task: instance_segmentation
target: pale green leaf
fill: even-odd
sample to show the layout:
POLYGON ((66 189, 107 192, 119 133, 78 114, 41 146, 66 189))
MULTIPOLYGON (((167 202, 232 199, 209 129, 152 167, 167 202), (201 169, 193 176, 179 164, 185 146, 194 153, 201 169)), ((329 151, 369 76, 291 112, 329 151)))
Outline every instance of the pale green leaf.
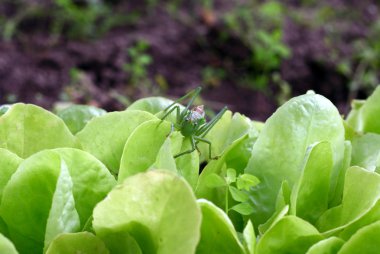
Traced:
POLYGON ((287 215, 288 215, 289 209, 289 205, 286 205, 282 207, 277 209, 276 209, 275 213, 273 213, 271 217, 264 223, 260 225, 259 225, 258 229, 261 235, 262 234, 263 234, 269 229, 273 226, 280 220, 287 215))
POLYGON ((102 241, 97 237, 91 233, 87 232, 81 232, 77 233, 64 233, 57 236, 51 243, 45 254, 109 254, 109 252, 102 241))
POLYGON ((256 250, 256 254, 286 254, 290 253, 295 254, 303 254, 314 244, 322 239, 322 237, 316 229, 312 225, 305 221, 297 217, 289 215, 284 217, 278 221, 275 225, 268 229, 258 242, 256 250))
POLYGON ((73 134, 75 134, 84 128, 84 127, 92 118, 97 117, 103 115, 107 113, 105 110, 92 106, 86 105, 72 105, 68 107, 57 112, 57 116, 58 116, 62 119, 73 134))
POLYGON ((49 242, 55 235, 62 232, 79 230, 88 220, 96 203, 103 199, 108 191, 113 187, 116 182, 105 166, 88 153, 80 150, 69 148, 58 148, 60 149, 47 150, 37 153, 22 162, 4 189, 2 201, 0 207, 0 214, 7 226, 10 238, 20 253, 42 253, 45 239, 49 242), (64 159, 69 175, 61 164, 64 159), (79 219, 75 216, 77 211, 79 219))
POLYGON ((19 165, 22 161, 22 159, 15 154, 5 149, 1 148, 0 149, 0 201, 1 199, 2 193, 5 186, 13 174, 17 169, 19 165))
POLYGON ((50 112, 34 105, 18 103, 12 106, 0 119, 0 147, 5 148, 13 152, 22 158, 26 158, 33 154, 42 150, 61 147, 76 147, 78 146, 75 138, 65 124, 62 119, 50 112))
POLYGON ((229 186, 229 190, 233 199, 236 201, 241 202, 246 202, 249 198, 249 197, 248 193, 247 193, 242 190, 240 190, 233 186, 229 186))
POLYGON ((17 250, 16 249, 11 241, 1 234, 0 235, 0 253, 3 254, 18 254, 17 250))
POLYGON ((241 203, 239 204, 238 204, 230 208, 230 210, 233 210, 243 215, 249 215, 253 213, 254 211, 253 206, 252 208, 251 204, 247 203, 241 203))
POLYGON ((94 216, 93 227, 97 235, 102 239, 106 239, 108 235, 117 233, 118 234, 126 233, 133 237, 144 253, 169 254, 177 253, 186 254, 193 254, 200 237, 201 213, 191 188, 183 179, 168 171, 154 170, 134 175, 125 179, 125 181, 112 190, 104 200, 98 204, 94 210, 94 216))
POLYGON ((228 185, 227 184, 224 178, 217 174, 213 173, 206 176, 205 183, 207 187, 212 188, 224 187, 228 185))
POLYGON ((132 111, 112 112, 92 119, 77 135, 83 149, 84 150, 92 154, 106 165, 108 169, 117 174, 120 166, 120 162, 125 144, 127 140, 134 130, 141 124, 145 122, 157 118, 149 113, 140 111, 130 110, 132 111))
POLYGON ((364 168, 370 171, 375 171, 377 164, 378 157, 380 153, 380 134, 368 133, 360 136, 355 136, 352 141, 352 156, 351 165, 355 166, 359 166, 364 168))
MULTIPOLYGON (((178 147, 178 145, 173 143, 173 141, 182 142, 182 139, 176 139, 170 140, 170 144, 168 142, 165 147, 165 142, 171 133, 171 125, 169 122, 160 120, 151 120, 140 125, 130 136, 125 145, 122 155, 118 179, 120 183, 129 176, 146 171, 154 165, 159 155, 171 156, 172 146, 178 147), (170 150, 169 155, 160 153, 160 150, 164 144, 164 149, 170 150), (170 145, 170 147, 166 146, 170 145)), ((174 165, 172 160, 170 167, 173 169, 174 165)))
POLYGON ((254 228, 251 221, 249 219, 243 231, 243 234, 244 244, 246 248, 247 252, 247 254, 253 254, 256 252, 254 252, 256 244, 256 236, 254 228))
POLYGON ((344 243, 345 242, 341 239, 336 237, 331 237, 326 239, 325 239, 318 242, 312 246, 310 248, 307 252, 306 254, 336 254, 342 246, 344 243))
POLYGON ((338 253, 339 254, 365 253, 366 254, 375 254, 379 253, 379 249, 380 227, 380 220, 374 223, 362 228, 347 241, 342 247, 338 253))
POLYGON ((212 203, 206 200, 200 199, 198 202, 201 208, 202 214, 201 238, 197 247, 196 254, 244 254, 244 248, 238 239, 237 234, 229 218, 221 209, 217 207, 212 203))
POLYGON ((237 186, 240 190, 244 189, 248 191, 250 188, 255 186, 260 183, 260 180, 256 177, 252 175, 248 174, 242 174, 238 176, 237 181, 237 186))
POLYGON ((305 157, 301 175, 298 181, 293 188, 291 196, 291 208, 290 213, 308 221, 313 224, 315 223, 322 213, 326 211, 328 207, 328 198, 330 182, 330 177, 333 164, 331 147, 329 142, 325 141, 314 144, 309 147, 305 157))
POLYGON ((51 206, 47 220, 45 232, 44 247, 45 252, 50 243, 55 237, 61 233, 79 231, 80 227, 80 221, 79 216, 75 208, 75 203, 73 195, 73 182, 68 170, 67 166, 64 160, 62 158, 60 162, 61 164, 60 171, 53 196, 51 206))
POLYGON ((344 136, 345 132, 342 119, 336 107, 327 99, 322 96, 314 94, 307 94, 293 98, 279 108, 266 122, 253 148, 251 158, 244 172, 255 175, 261 182, 250 190, 252 203, 256 205, 251 218, 255 225, 259 225, 267 220, 273 213, 275 209, 276 198, 282 182, 286 179, 291 189, 298 180, 302 171, 302 165, 307 147, 316 142, 327 140, 330 142, 333 151, 333 167, 331 179, 331 185, 329 191, 333 192, 335 189, 337 178, 341 169, 344 150, 344 136))
POLYGON ((354 233, 357 229, 366 225, 367 224, 380 219, 380 208, 379 204, 380 196, 380 175, 377 174, 358 167, 352 167, 347 170, 345 180, 342 204, 326 211, 318 220, 317 225, 320 231, 326 235, 337 234, 343 231, 347 238, 354 233))
POLYGON ((228 184, 230 184, 236 181, 236 170, 232 168, 228 168, 226 172, 226 180, 228 184))

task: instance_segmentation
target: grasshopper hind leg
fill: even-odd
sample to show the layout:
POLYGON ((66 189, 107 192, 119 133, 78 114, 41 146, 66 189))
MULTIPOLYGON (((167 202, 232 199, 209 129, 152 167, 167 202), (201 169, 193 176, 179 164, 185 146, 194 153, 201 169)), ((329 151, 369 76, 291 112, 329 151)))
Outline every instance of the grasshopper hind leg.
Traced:
POLYGON ((191 144, 192 148, 188 150, 175 155, 174 158, 177 158, 183 155, 192 153, 194 151, 197 149, 195 141, 193 137, 190 137, 191 144))
POLYGON ((212 144, 211 141, 210 141, 206 139, 201 137, 195 136, 194 138, 196 141, 196 143, 202 142, 208 145, 209 151, 209 159, 214 160, 218 159, 219 157, 220 156, 216 156, 212 157, 211 150, 212 152, 211 146, 212 148, 212 144))

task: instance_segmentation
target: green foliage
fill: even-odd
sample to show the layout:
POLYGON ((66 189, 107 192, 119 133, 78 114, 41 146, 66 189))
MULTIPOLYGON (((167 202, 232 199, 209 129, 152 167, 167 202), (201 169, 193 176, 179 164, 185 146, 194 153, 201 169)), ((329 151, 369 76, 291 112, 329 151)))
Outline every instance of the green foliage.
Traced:
POLYGON ((361 229, 349 240, 344 244, 339 252, 339 254, 362 253, 374 254, 378 252, 378 243, 376 240, 380 234, 380 222, 376 222, 361 229))
POLYGON ((123 65, 123 69, 129 76, 129 83, 135 87, 142 86, 151 86, 150 81, 147 76, 148 74, 148 67, 153 61, 152 57, 146 52, 149 48, 149 43, 143 40, 139 40, 135 45, 127 49, 128 55, 128 62, 123 65))
POLYGON ((31 17, 41 15, 41 6, 35 3, 31 4, 18 2, 19 7, 21 10, 10 17, 1 16, 0 19, 0 29, 1 37, 5 40, 10 40, 15 34, 17 32, 18 26, 23 20, 28 18, 31 17))
POLYGON ((243 231, 243 243, 245 247, 246 251, 247 254, 253 254, 255 253, 256 241, 256 236, 254 228, 250 220, 248 222, 243 231))
POLYGON ((63 147, 76 147, 77 145, 76 139, 62 120, 55 115, 41 108, 34 105, 18 103, 12 106, 5 115, 0 118, 0 147, 5 148, 13 152, 23 159, 35 153, 44 149, 63 147))
POLYGON ((242 40, 245 44, 252 52, 247 65, 252 67, 253 72, 245 79, 248 86, 258 89, 265 89, 274 79, 270 78, 272 73, 279 70, 281 61, 289 57, 291 53, 289 48, 285 44, 282 39, 283 33, 283 20, 286 10, 284 5, 277 1, 271 1, 260 3, 257 1, 252 1, 237 7, 232 11, 226 14, 224 18, 227 27, 242 40))
POLYGON ((344 129, 341 117, 334 105, 329 100, 319 95, 311 94, 307 94, 292 99, 279 108, 266 122, 252 150, 252 156, 244 172, 257 176, 261 182, 258 186, 251 191, 251 200, 257 206, 251 218, 255 225, 259 225, 265 222, 275 210, 275 201, 282 182, 286 179, 291 189, 302 174, 302 168, 307 148, 314 143, 327 140, 330 142, 333 151, 333 160, 334 164, 331 177, 331 191, 335 189, 335 185, 337 180, 337 175, 342 165, 344 138, 344 129))
POLYGON ((187 150, 191 147, 189 140, 185 140, 179 132, 175 132, 168 136, 171 131, 171 124, 168 122, 163 122, 160 120, 152 120, 142 124, 134 131, 125 144, 120 164, 119 177, 119 182, 120 182, 129 176, 155 168, 164 168, 178 173, 184 177, 189 182, 191 186, 195 186, 198 178, 199 163, 198 154, 195 152, 190 153, 174 159, 174 155, 187 150), (139 154, 144 154, 144 157, 140 157, 139 154))
POLYGON ((0 197, 2 196, 3 190, 6 184, 10 179, 11 177, 16 171, 19 165, 22 161, 22 159, 15 154, 6 149, 0 148, 1 173, 0 180, 0 197))
POLYGON ((332 254, 337 253, 344 243, 345 242, 341 239, 337 237, 331 237, 324 240, 322 240, 316 243, 308 250, 306 254, 321 254, 319 253, 332 254))
POLYGON ((364 13, 360 12, 360 8, 353 8, 349 5, 337 7, 330 5, 318 6, 321 8, 316 8, 317 2, 313 6, 317 11, 312 13, 308 8, 304 13, 297 11, 293 11, 290 16, 301 25, 311 29, 324 29, 326 32, 323 39, 326 47, 330 51, 328 60, 321 58, 317 60, 323 64, 334 64, 336 72, 347 79, 347 90, 349 90, 349 101, 356 98, 359 92, 363 94, 369 95, 380 82, 380 77, 377 72, 380 67, 379 55, 380 57, 380 20, 377 16, 376 20, 367 21, 364 13), (342 23, 352 28, 354 24, 353 20, 361 20, 358 25, 363 33, 354 35, 347 41, 348 30, 342 28, 342 23), (306 18, 313 15, 314 18, 306 18))
POLYGON ((61 234, 52 241, 49 247, 46 252, 46 254, 70 254, 74 253, 89 254, 97 253, 98 254, 109 254, 109 252, 106 248, 104 243, 97 237, 91 233, 87 232, 79 232, 77 233, 65 233, 61 234))
POLYGON ((322 142, 316 143, 308 147, 304 160, 304 164, 301 169, 302 171, 297 183, 295 185, 291 195, 291 208, 290 213, 299 217, 315 225, 316 220, 328 209, 328 199, 331 173, 333 166, 333 153, 329 142, 324 141, 322 142), (325 158, 322 163, 321 158, 325 158), (314 207, 311 211, 310 207, 314 207))
POLYGON ((36 20, 41 20, 48 24, 48 28, 53 35, 58 37, 63 36, 75 39, 85 39, 94 38, 104 34, 112 28, 118 25, 135 22, 138 17, 137 13, 131 13, 127 15, 118 13, 109 6, 105 0, 86 0, 82 1, 68 0, 54 0, 48 5, 41 3, 26 3, 20 2, 16 4, 18 11, 13 16, 5 18, 0 17, 0 31, 4 40, 9 40, 18 33, 20 24, 31 19, 36 20))
POLYGON ((198 151, 176 158, 175 154, 191 146, 178 131, 171 132, 171 122, 157 118, 172 101, 161 98, 146 98, 132 104, 131 108, 121 112, 112 112, 97 116, 84 123, 75 110, 66 111, 68 119, 78 119, 83 129, 74 135, 59 117, 37 106, 14 103, 0 119, 1 146, 0 151, 0 253, 79 253, 98 254, 129 253, 133 254, 154 253, 168 254, 177 253, 201 254, 206 253, 256 254, 277 253, 339 254, 352 253, 377 253, 379 248, 380 226, 380 192, 377 91, 367 100, 357 103, 347 120, 343 120, 334 106, 324 97, 311 93, 294 98, 280 107, 266 123, 253 122, 244 116, 227 112, 205 137, 214 142, 219 157, 213 160, 200 160, 198 151), (201 161, 205 166, 199 175, 201 161))
POLYGON ((11 239, 20 253, 41 253, 44 248, 46 249, 55 236, 64 232, 76 232, 81 230, 91 215, 94 207, 116 183, 107 169, 92 156, 82 151, 69 148, 46 150, 35 154, 22 162, 4 189, 0 209, 0 215, 5 221, 11 239))
POLYGON ((156 119, 154 116, 146 112, 130 110, 131 111, 115 112, 111 112, 99 117, 93 119, 76 135, 81 145, 82 149, 92 154, 106 165, 112 172, 116 173, 119 171, 120 163, 125 143, 129 137, 138 126, 144 122, 149 120, 156 119), (104 146, 107 142, 108 146, 104 146))
POLYGON ((359 166, 365 168, 370 171, 380 171, 379 165, 380 166, 379 162, 380 140, 380 135, 372 133, 366 133, 366 134, 354 136, 352 140, 352 149, 351 164, 359 166))
POLYGON ((64 109, 58 111, 57 114, 65 123, 74 135, 78 132, 84 128, 84 127, 92 118, 100 116, 105 114, 107 112, 102 109, 97 108, 92 106, 82 105, 72 105, 64 109))
POLYGON ((86 0, 84 7, 77 4, 72 0, 54 0, 57 7, 57 17, 54 24, 53 28, 53 32, 59 35, 62 31, 64 25, 69 24, 71 25, 67 34, 71 37, 91 36, 99 33, 102 28, 97 26, 97 22, 99 18, 106 15, 110 15, 110 11, 107 7, 102 0, 86 0))
MULTIPOLYGON (((208 140, 210 140, 212 144, 212 153, 217 155, 221 154, 228 148, 232 145, 232 143, 245 135, 250 135, 250 140, 246 142, 252 142, 257 136, 258 132, 251 120, 245 116, 239 113, 232 114, 232 112, 227 110, 226 112, 210 131, 207 135, 208 140)), ((206 161, 209 157, 208 154, 208 150, 205 144, 200 144, 199 148, 201 152, 201 159, 206 161)), ((249 157, 245 159, 240 158, 242 163, 247 160, 250 156, 249 146, 247 149, 242 149, 241 152, 240 157, 249 157)))
POLYGON ((219 208, 209 201, 200 199, 198 203, 200 206, 202 213, 201 238, 197 246, 196 254, 216 254, 220 253, 231 254, 244 254, 245 252, 244 248, 242 244, 239 240, 236 232, 231 222, 224 212, 219 208))
POLYGON ((18 253, 11 241, 5 237, 1 234, 0 235, 0 253, 5 254, 16 254, 18 253))
POLYGON ((202 83, 206 85, 213 86, 218 86, 222 80, 226 77, 226 72, 224 69, 220 68, 216 68, 211 66, 208 66, 203 69, 201 74, 202 76, 202 83))
POLYGON ((127 109, 128 110, 140 110, 148 112, 152 114, 156 114, 165 109, 171 104, 173 103, 173 101, 162 97, 150 97, 146 98, 143 98, 132 103, 127 109))
POLYGON ((317 229, 310 224, 303 220, 297 217, 290 215, 288 215, 279 220, 275 225, 268 230, 258 242, 256 250, 258 254, 269 254, 274 253, 283 254, 290 253, 297 254, 301 254, 305 253, 310 246, 319 241, 323 239, 323 238, 319 233, 317 229))
POLYGON ((341 205, 332 208, 328 210, 318 219, 317 226, 321 232, 327 232, 326 234, 340 235, 344 239, 348 238, 361 227, 369 224, 379 216, 378 213, 379 206, 378 202, 380 193, 380 188, 379 184, 380 180, 380 176, 376 173, 368 171, 359 167, 355 166, 349 168, 346 173, 343 196, 341 205), (373 210, 378 210, 373 214, 373 210), (364 195, 366 198, 362 198, 364 195))
POLYGON ((229 210, 233 210, 243 215, 249 215, 253 212, 253 208, 247 201, 249 200, 249 196, 247 192, 251 187, 256 186, 260 182, 255 176, 247 174, 240 174, 236 177, 236 172, 233 168, 228 168, 224 174, 224 178, 218 174, 214 173, 209 174, 205 179, 205 183, 208 188, 214 188, 225 187, 225 211, 228 215, 229 210), (231 207, 229 205, 229 196, 238 203, 231 207))
POLYGON ((367 36, 364 38, 356 39, 352 45, 353 54, 343 58, 338 65, 338 70, 350 80, 349 84, 349 88, 351 92, 351 99, 353 99, 358 91, 359 90, 365 91, 368 95, 376 87, 380 84, 380 79, 378 72, 380 65, 380 19, 378 19, 369 27, 367 36))
POLYGON ((380 111, 380 106, 378 102, 380 98, 380 86, 378 86, 373 93, 367 100, 366 102, 356 103, 354 108, 347 117, 347 121, 348 125, 352 127, 355 131, 360 132, 365 132, 363 133, 370 132, 380 134, 380 119, 374 116, 379 115, 380 111))
POLYGON ((99 203, 94 211, 94 219, 93 224, 96 234, 105 241, 112 253, 135 253, 118 249, 120 245, 114 245, 110 243, 111 239, 117 237, 121 234, 125 234, 133 237, 143 253, 158 253, 165 254, 180 253, 189 254, 194 253, 196 247, 200 236, 201 212, 194 195, 191 189, 187 183, 176 175, 166 171, 155 170, 142 174, 138 174, 128 178, 120 185, 109 193, 108 198, 99 203))

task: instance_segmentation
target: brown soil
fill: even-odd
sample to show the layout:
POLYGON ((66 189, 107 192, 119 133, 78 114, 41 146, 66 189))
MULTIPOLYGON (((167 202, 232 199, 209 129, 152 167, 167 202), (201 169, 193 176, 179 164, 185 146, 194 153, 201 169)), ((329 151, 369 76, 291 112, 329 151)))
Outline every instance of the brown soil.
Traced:
MULTIPOLYGON (((265 120, 277 107, 276 96, 278 89, 271 84, 265 93, 241 86, 237 81, 241 76, 250 71, 245 64, 245 59, 252 52, 235 36, 231 35, 227 41, 221 43, 218 37, 226 29, 217 16, 231 8, 235 1, 217 0, 213 16, 205 17, 198 7, 184 6, 180 8, 178 16, 170 14, 161 7, 155 8, 153 12, 145 13, 138 23, 113 29, 101 38, 85 41, 71 40, 62 37, 58 40, 42 30, 39 22, 24 23, 22 34, 15 37, 10 41, 0 41, 0 105, 14 100, 38 104, 50 108, 65 95, 78 103, 91 103, 110 110, 119 110, 125 108, 120 100, 115 99, 119 95, 125 95, 132 99, 159 93, 164 93, 171 97, 179 96, 203 82, 201 73, 205 66, 221 67, 227 71, 226 78, 214 86, 206 86, 202 96, 207 104, 216 109, 226 104, 234 111, 238 111, 256 119, 265 120), (146 40, 151 45, 149 51, 153 59, 153 64, 149 66, 149 76, 153 82, 151 87, 132 87, 128 84, 129 77, 122 67, 128 60, 127 49, 140 39, 146 40), (73 68, 83 71, 81 81, 73 83, 69 74, 73 68), (155 80, 163 80, 160 87, 155 80)), ((324 28, 311 29, 297 23, 290 19, 286 19, 284 25, 284 41, 293 51, 292 57, 281 64, 281 76, 292 85, 292 95, 302 94, 311 89, 328 97, 341 109, 346 108, 348 95, 347 80, 333 68, 334 62, 328 60, 331 51, 323 41, 324 28)), ((365 12, 372 1, 342 1, 326 1, 338 8, 358 8, 363 11, 362 20, 356 20, 349 24, 343 23, 341 33, 348 39, 335 47, 343 54, 349 54, 350 42, 355 38, 366 36, 366 24, 378 16, 378 5, 372 18, 365 12)), ((122 4, 120 8, 144 8, 139 1, 129 1, 128 7, 122 4)), ((11 11, 0 4, 0 15, 11 11)), ((294 0, 288 3, 295 8, 299 8, 294 0)))

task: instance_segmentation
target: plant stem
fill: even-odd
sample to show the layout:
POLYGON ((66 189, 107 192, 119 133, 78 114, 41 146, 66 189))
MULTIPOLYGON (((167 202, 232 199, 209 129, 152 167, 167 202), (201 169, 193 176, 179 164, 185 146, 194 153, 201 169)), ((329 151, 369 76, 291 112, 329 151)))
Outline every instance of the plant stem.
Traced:
POLYGON ((225 202, 225 212, 228 216, 228 189, 229 185, 226 186, 225 202))

